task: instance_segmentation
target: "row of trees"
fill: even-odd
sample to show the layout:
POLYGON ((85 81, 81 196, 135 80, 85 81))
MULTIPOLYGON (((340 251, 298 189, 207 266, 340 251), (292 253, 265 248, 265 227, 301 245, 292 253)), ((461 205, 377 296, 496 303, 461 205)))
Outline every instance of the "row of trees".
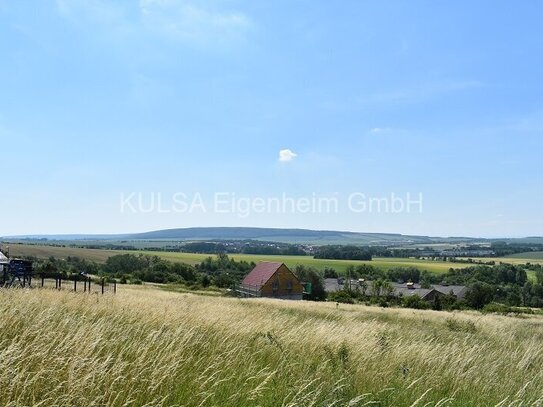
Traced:
POLYGON ((212 242, 190 242, 174 247, 174 250, 179 251, 193 253, 203 253, 212 254, 233 253, 255 254, 272 255, 307 255, 306 251, 302 246, 295 244, 268 242, 263 242, 250 240, 248 241, 234 241, 212 242))
POLYGON ((396 267, 385 270, 378 268, 368 264, 363 264, 358 266, 348 266, 346 270, 346 277, 353 279, 362 279, 374 281, 379 280, 399 282, 406 282, 410 281, 414 283, 418 283, 422 281, 433 282, 433 275, 425 271, 421 271, 414 267, 396 267))
POLYGON ((365 260, 367 261, 372 260, 372 253, 370 249, 366 247, 337 245, 335 246, 322 246, 316 249, 313 257, 320 259, 333 259, 356 260, 365 260))

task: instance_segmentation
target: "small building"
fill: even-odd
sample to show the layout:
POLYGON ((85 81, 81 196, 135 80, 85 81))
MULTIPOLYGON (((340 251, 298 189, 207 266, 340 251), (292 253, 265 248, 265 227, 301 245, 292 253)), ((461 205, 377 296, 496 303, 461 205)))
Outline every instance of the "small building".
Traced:
POLYGON ((405 284, 393 284, 394 289, 393 296, 401 298, 403 297, 418 296, 422 299, 428 301, 433 301, 437 297, 442 297, 445 295, 434 288, 422 288, 420 285, 412 283, 405 284))
POLYGON ((244 279, 237 290, 238 294, 245 297, 265 297, 295 300, 301 300, 303 297, 304 288, 298 279, 284 263, 272 262, 260 262, 244 279))
POLYGON ((0 277, 1 279, 4 275, 4 272, 7 272, 9 268, 9 260, 0 250, 0 277))
MULTIPOLYGON (((451 295, 458 299, 463 299, 467 291, 467 287, 458 285, 433 285, 428 288, 423 288, 420 284, 408 282, 409 283, 389 283, 393 291, 389 294, 394 297, 406 297, 416 295, 425 300, 429 301, 433 301, 436 296, 440 296, 451 295)), ((325 291, 329 293, 332 292, 337 292, 348 288, 361 291, 369 295, 373 294, 373 281, 347 280, 343 278, 333 279, 325 279, 325 291)), ((382 291, 379 295, 385 295, 382 291)))
POLYGON ((9 264, 9 260, 0 250, 0 265, 5 265, 9 264))
POLYGON ((465 296, 468 290, 469 289, 465 286, 457 285, 434 285, 433 288, 434 288, 438 291, 446 295, 451 295, 460 300, 460 299, 464 299, 465 296))

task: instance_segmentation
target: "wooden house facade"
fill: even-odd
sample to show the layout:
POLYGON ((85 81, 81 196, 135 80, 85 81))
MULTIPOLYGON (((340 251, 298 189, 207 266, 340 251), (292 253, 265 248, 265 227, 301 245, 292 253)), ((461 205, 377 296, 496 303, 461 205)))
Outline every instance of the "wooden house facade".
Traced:
POLYGON ((240 285, 238 291, 239 294, 246 297, 264 297, 297 300, 302 300, 304 288, 298 279, 290 270, 287 266, 282 263, 268 262, 261 262, 246 276, 240 285))

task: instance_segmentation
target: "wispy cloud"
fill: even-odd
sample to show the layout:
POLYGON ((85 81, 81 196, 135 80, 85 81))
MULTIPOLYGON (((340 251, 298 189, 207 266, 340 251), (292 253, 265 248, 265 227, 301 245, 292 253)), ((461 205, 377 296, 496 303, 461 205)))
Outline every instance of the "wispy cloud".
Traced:
POLYGON ((454 92, 484 87, 485 83, 475 80, 467 80, 463 81, 454 81, 432 82, 422 84, 415 86, 407 87, 391 91, 383 91, 359 97, 357 102, 362 104, 373 103, 402 102, 418 102, 454 92))
POLYGON ((181 0, 140 0, 140 10, 142 23, 152 32, 172 40, 200 46, 220 45, 224 47, 241 40, 248 31, 253 28, 253 21, 245 14, 238 11, 226 11, 218 10, 209 6, 205 7, 199 4, 181 0))
POLYGON ((218 3, 213 1, 202 4, 196 1, 188 0, 140 0, 139 4, 127 3, 119 3, 102 0, 56 0, 57 9, 60 15, 67 19, 79 24, 84 23, 99 25, 112 33, 132 33, 138 36, 142 35, 160 37, 175 42, 202 48, 227 48, 243 40, 248 32, 255 27, 251 18, 240 11, 234 10, 223 10, 218 3))
POLYGON ((279 161, 282 162, 288 162, 293 160, 297 155, 296 153, 289 149, 283 149, 279 151, 279 161))
POLYGON ((370 132, 374 134, 378 134, 387 133, 391 131, 391 128, 387 127, 376 127, 371 129, 370 128, 370 132))

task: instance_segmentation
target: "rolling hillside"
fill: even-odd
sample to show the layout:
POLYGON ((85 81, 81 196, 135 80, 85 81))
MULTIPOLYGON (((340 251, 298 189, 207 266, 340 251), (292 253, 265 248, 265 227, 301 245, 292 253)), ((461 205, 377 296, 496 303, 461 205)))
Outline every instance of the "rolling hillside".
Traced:
POLYGON ((203 240, 255 240, 307 244, 348 244, 371 245, 396 245, 417 244, 452 243, 472 241, 477 239, 461 237, 451 237, 447 238, 383 233, 364 233, 344 231, 334 231, 299 229, 262 228, 246 227, 197 227, 195 228, 181 228, 152 231, 143 233, 108 235, 41 235, 7 236, 2 239, 45 239, 63 241, 75 240, 110 241, 150 241, 157 240, 180 241, 203 240))
POLYGON ((193 227, 158 230, 140 233, 116 234, 112 235, 100 234, 78 234, 64 235, 60 234, 9 236, 0 237, 0 240, 16 240, 27 239, 37 240, 41 239, 65 242, 83 240, 95 242, 144 242, 171 241, 228 240, 255 240, 275 242, 322 245, 327 244, 382 245, 406 246, 413 245, 423 246, 428 245, 441 245, 465 243, 503 241, 512 243, 533 244, 543 244, 543 237, 490 239, 467 237, 437 237, 382 233, 368 233, 344 231, 270 228, 246 227, 193 227))

